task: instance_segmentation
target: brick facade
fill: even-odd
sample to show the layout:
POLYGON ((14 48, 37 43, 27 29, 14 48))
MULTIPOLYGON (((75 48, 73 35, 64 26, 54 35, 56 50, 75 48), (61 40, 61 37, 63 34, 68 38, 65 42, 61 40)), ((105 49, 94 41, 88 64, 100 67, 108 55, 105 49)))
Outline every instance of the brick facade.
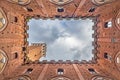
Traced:
POLYGON ((0 74, 0 80, 120 80, 120 53, 119 51, 120 45, 120 0, 66 0, 21 0, 25 2, 20 2, 13 0, 0 0, 0 74), (86 17, 92 18, 95 23, 94 27, 92 28, 95 30, 95 34, 93 36, 95 39, 94 43, 95 49, 93 52, 95 54, 94 59, 88 62, 86 61, 69 61, 69 60, 64 62, 61 60, 57 62, 53 60, 48 62, 49 61, 38 62, 40 61, 38 61, 41 56, 45 55, 45 48, 44 46, 39 44, 35 44, 31 46, 29 46, 27 40, 28 36, 27 31, 29 28, 27 25, 27 21, 32 18, 40 19, 46 19, 50 18, 53 19, 57 18, 59 19, 66 18, 68 19, 73 18, 77 19, 81 18, 83 19, 88 18, 86 17), (2 23, 4 23, 4 27, 3 24, 1 24, 2 23), (2 18, 1 16, 2 13, 2 18))

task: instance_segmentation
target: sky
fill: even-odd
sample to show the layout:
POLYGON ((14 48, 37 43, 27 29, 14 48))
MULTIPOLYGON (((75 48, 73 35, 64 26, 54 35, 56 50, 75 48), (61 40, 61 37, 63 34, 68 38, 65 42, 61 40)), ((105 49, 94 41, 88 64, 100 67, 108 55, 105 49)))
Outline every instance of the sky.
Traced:
POLYGON ((45 60, 49 60, 47 61, 54 60, 56 61, 61 60, 65 61, 67 60, 71 60, 71 61, 75 60, 79 60, 79 61, 83 60, 87 60, 87 61, 92 59, 93 55, 91 50, 95 48, 92 45, 92 41, 94 41, 94 38, 92 38, 92 34, 95 32, 92 29, 92 27, 94 24, 91 19, 81 20, 82 19, 76 20, 73 19, 69 20, 64 19, 62 20, 55 19, 55 20, 46 19, 48 20, 36 19, 32 19, 28 22, 29 28, 28 32, 29 34, 29 39, 28 37, 29 45, 32 43, 46 43, 47 45, 47 49, 46 56, 41 58, 40 61, 45 60))

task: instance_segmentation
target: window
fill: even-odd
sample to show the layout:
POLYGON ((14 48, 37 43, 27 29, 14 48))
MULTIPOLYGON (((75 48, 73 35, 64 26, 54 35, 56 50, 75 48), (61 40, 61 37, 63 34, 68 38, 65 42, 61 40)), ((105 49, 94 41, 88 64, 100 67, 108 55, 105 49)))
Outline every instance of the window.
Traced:
POLYGON ((63 75, 64 71, 63 69, 58 69, 57 73, 59 74, 57 75, 63 75))
POLYGON ((64 9, 61 7, 60 7, 56 10, 59 12, 64 12, 64 9))
POLYGON ((19 53, 15 52, 15 59, 18 58, 18 54, 19 53))
POLYGON ((94 12, 95 11, 95 7, 91 7, 93 8, 90 8, 89 12, 94 12))
POLYGON ((89 68, 88 71, 92 74, 96 74, 96 72, 93 68, 89 68))
POLYGON ((0 9, 0 31, 1 31, 5 28, 7 23, 6 18, 1 8, 0 9))
POLYGON ((30 73, 34 70, 32 68, 28 68, 26 72, 24 73, 30 73))
POLYGON ((34 11, 30 8, 28 7, 26 8, 28 12, 32 12, 34 11))
POLYGON ((108 53, 104 53, 104 58, 108 59, 108 53))
POLYGON ((26 51, 26 48, 24 47, 22 47, 22 51, 26 51))
POLYGON ((120 63, 120 57, 117 57, 117 63, 120 63))
POLYGON ((7 63, 7 59, 6 54, 2 51, 0 49, 0 74, 2 72, 4 68, 7 63))
POLYGON ((105 22, 105 23, 104 27, 107 28, 113 27, 112 26, 112 22, 110 20, 109 22, 105 22))
POLYGON ((118 55, 117 59, 117 63, 120 64, 120 55, 118 55))
POLYGON ((118 18, 117 21, 118 24, 120 24, 120 18, 118 18))
POLYGON ((113 58, 109 55, 107 54, 109 53, 104 53, 104 58, 110 60, 113 58))
POLYGON ((14 22, 17 22, 18 20, 18 18, 16 17, 14 17, 14 22))

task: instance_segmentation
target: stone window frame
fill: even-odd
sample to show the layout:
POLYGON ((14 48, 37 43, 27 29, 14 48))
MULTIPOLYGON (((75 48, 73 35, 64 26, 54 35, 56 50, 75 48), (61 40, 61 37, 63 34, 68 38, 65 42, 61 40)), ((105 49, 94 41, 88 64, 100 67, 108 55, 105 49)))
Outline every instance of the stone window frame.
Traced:
POLYGON ((64 70, 63 68, 58 68, 57 71, 57 75, 63 75, 65 71, 64 70))

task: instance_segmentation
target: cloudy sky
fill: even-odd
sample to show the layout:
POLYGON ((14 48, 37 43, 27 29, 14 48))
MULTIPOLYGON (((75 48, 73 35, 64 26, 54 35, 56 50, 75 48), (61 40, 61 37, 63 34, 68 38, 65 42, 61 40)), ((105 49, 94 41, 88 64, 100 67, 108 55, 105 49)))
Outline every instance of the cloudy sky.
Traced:
POLYGON ((42 60, 60 60, 91 60, 93 56, 92 53, 92 49, 94 49, 93 45, 92 47, 92 42, 94 39, 92 38, 92 34, 95 32, 92 29, 92 25, 95 23, 91 22, 93 21, 88 19, 84 20, 75 20, 73 19, 69 20, 63 19, 65 20, 57 20, 59 19, 53 20, 49 20, 51 19, 45 20, 40 19, 38 20, 32 19, 28 22, 29 28, 29 32, 28 30, 29 35, 29 39, 28 40, 30 44, 33 43, 45 43, 47 44, 47 48, 46 57, 43 57, 39 60, 43 61, 42 60))

